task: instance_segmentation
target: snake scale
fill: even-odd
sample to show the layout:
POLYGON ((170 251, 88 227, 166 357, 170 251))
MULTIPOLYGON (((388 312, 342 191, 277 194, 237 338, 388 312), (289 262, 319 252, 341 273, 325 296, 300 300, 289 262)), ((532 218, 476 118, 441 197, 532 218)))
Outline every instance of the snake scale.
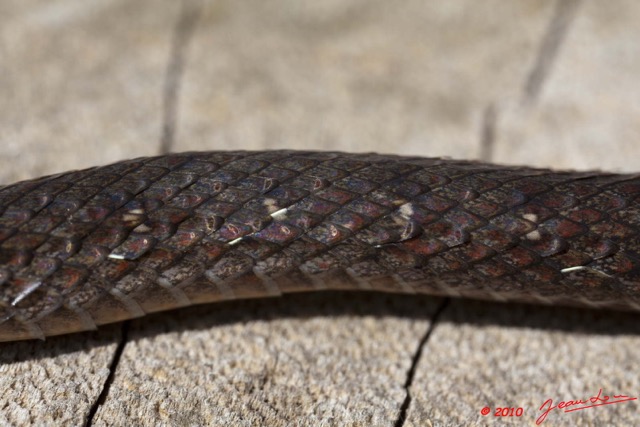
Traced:
POLYGON ((284 293, 339 289, 413 293, 640 311, 640 176, 597 172, 564 172, 445 159, 331 152, 259 151, 255 152, 195 152, 134 159, 100 167, 54 175, 0 187, 0 341, 29 339, 93 329, 97 326, 172 308, 231 299, 274 296, 284 293))

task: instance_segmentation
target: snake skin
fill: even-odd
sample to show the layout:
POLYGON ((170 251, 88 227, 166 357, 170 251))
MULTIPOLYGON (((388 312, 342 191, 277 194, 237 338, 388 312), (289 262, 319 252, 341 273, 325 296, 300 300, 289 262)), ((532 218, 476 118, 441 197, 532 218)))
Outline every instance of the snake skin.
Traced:
POLYGON ((93 329, 98 325, 141 316, 150 312, 215 301, 330 289, 347 289, 469 297, 505 301, 520 301, 640 310, 640 175, 621 175, 596 172, 561 172, 430 158, 320 152, 264 151, 185 153, 123 161, 115 164, 26 181, 0 188, 0 341, 22 340, 93 329))

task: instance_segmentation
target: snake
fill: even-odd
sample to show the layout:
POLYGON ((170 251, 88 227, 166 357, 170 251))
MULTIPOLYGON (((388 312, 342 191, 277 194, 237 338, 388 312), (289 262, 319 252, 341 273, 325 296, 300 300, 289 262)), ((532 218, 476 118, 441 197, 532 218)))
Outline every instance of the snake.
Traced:
POLYGON ((458 297, 494 301, 575 306, 613 310, 640 311, 640 174, 621 174, 596 171, 563 171, 442 158, 360 153, 279 150, 273 151, 218 151, 177 153, 126 160, 113 164, 43 177, 0 187, 0 341, 27 340, 96 329, 100 325, 136 318, 153 312, 234 299, 273 297, 288 293, 351 290, 458 297))

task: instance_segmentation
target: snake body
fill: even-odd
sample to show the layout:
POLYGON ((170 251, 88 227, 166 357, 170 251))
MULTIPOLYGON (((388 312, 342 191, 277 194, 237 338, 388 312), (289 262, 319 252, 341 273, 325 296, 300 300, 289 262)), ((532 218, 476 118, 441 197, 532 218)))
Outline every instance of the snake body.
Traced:
POLYGON ((327 152, 261 151, 186 153, 135 159, 100 167, 50 176, 0 187, 0 341, 28 339, 93 329, 97 326, 183 306, 239 298, 276 296, 283 293, 338 289, 427 294, 632 310, 640 310, 640 176, 591 172, 564 172, 433 158, 327 152))

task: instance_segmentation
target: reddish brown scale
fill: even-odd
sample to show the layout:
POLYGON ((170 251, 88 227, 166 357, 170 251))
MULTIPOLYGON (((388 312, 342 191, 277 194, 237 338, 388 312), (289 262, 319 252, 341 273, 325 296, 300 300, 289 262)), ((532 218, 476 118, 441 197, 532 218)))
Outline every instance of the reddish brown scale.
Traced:
POLYGON ((433 194, 425 194, 415 198, 414 201, 417 205, 438 213, 444 212, 454 207, 456 204, 455 202, 433 194))
POLYGON ((275 223, 268 226, 259 232, 255 233, 254 237, 257 239, 282 245, 286 244, 294 240, 304 232, 296 227, 290 225, 275 223))
POLYGON ((150 250, 156 242, 152 237, 138 236, 133 235, 113 250, 110 255, 111 257, 134 260, 140 257, 150 250))
POLYGON ((448 245, 434 237, 430 238, 425 236, 420 236, 401 243, 401 247, 407 249, 411 253, 424 257, 428 257, 444 251, 448 249, 448 245))
POLYGON ((322 224, 307 233, 308 237, 317 241, 326 246, 330 246, 334 245, 347 238, 351 233, 347 230, 330 223, 326 224, 322 224))
POLYGON ((556 218, 545 222, 540 226, 548 231, 561 237, 561 238, 568 239, 584 234, 588 229, 586 226, 576 222, 568 220, 564 218, 556 218))
POLYGON ((367 200, 364 198, 361 198, 354 200, 345 206, 355 213, 358 213, 370 218, 376 218, 381 216, 388 212, 389 212, 389 208, 386 207, 367 200))
POLYGON ((322 152, 273 151, 187 153, 136 159, 0 187, 0 341, 36 338, 94 328, 98 325, 191 304, 329 289, 353 289, 433 294, 502 300, 581 305, 589 307, 640 310, 640 176, 584 172, 574 173, 428 158, 322 152))

